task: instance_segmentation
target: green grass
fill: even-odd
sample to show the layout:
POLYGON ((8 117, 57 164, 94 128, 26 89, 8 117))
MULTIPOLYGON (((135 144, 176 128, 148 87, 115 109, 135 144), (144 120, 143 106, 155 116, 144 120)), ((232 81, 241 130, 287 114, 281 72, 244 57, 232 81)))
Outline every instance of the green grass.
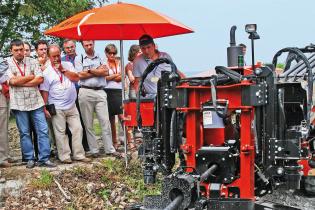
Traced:
POLYGON ((279 68, 284 69, 285 65, 284 63, 278 63, 276 67, 279 68))
POLYGON ((40 177, 36 179, 31 180, 31 186, 35 187, 33 188, 43 189, 47 189, 51 187, 53 183, 53 176, 50 172, 45 169, 40 171, 40 177))
POLYGON ((97 193, 105 200, 109 198, 110 194, 110 188, 115 188, 114 182, 117 181, 126 185, 135 191, 133 192, 126 192, 125 196, 131 199, 142 201, 145 195, 153 195, 160 194, 161 186, 161 181, 158 180, 156 184, 148 185, 144 183, 143 179, 142 168, 139 161, 134 161, 130 163, 128 168, 126 170, 123 162, 119 160, 115 159, 105 159, 101 162, 105 172, 101 178, 102 183, 106 186, 97 193))
POLYGON ((107 200, 109 199, 111 192, 109 189, 103 189, 97 193, 100 195, 102 199, 106 201, 107 200))
POLYGON ((16 124, 15 117, 11 115, 9 119, 9 124, 16 124))
POLYGON ((81 176, 85 174, 85 172, 86 174, 88 170, 84 167, 78 166, 77 166, 73 168, 72 171, 75 176, 81 176))

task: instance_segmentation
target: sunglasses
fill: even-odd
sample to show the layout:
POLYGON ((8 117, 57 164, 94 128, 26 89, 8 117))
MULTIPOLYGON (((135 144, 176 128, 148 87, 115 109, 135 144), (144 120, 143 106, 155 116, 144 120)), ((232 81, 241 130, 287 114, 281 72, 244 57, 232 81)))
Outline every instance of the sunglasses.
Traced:
POLYGON ((118 53, 116 52, 107 52, 107 54, 112 55, 116 55, 118 53))

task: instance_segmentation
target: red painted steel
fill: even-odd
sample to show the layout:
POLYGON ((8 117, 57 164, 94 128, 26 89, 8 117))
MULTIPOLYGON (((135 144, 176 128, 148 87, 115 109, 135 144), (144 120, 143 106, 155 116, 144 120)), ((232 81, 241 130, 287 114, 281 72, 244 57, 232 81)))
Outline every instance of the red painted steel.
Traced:
MULTIPOLYGON (((230 196, 233 197, 234 195, 228 195, 228 187, 237 187, 240 191, 240 198, 255 199, 254 190, 254 162, 255 158, 254 147, 254 141, 251 129, 251 123, 254 118, 254 108, 249 106, 242 106, 241 101, 241 90, 243 86, 251 85, 249 81, 239 84, 224 86, 217 86, 217 100, 223 99, 228 101, 228 112, 235 111, 236 109, 241 111, 241 115, 240 119, 241 123, 240 138, 240 171, 235 181, 228 185, 223 185, 221 191, 221 196, 226 197, 230 196)), ((210 86, 190 86, 187 84, 183 84, 177 87, 187 89, 189 101, 188 107, 176 109, 179 111, 187 112, 186 125, 186 144, 182 146, 186 154, 187 167, 196 168, 196 163, 195 156, 197 151, 203 146, 221 146, 227 138, 231 135, 228 127, 222 128, 203 128, 202 109, 202 104, 210 100, 211 100, 210 86)), ((207 190, 211 187, 206 184, 203 184, 207 190)), ((211 192, 206 192, 207 196, 211 195, 211 192)))
MULTIPOLYGON (((146 127, 153 126, 154 124, 154 100, 150 101, 140 102, 140 111, 142 119, 142 126, 146 127)), ((136 101, 134 100, 127 100, 125 101, 124 102, 124 111, 125 109, 124 116, 124 120, 125 126, 137 127, 136 110, 136 101)))

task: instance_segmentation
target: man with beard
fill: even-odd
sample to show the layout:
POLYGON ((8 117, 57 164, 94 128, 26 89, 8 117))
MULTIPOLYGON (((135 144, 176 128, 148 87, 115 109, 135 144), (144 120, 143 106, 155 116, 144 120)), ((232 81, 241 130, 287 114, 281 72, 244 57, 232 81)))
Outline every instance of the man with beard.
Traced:
POLYGON ((47 118, 51 118, 57 146, 58 156, 61 162, 67 164, 73 163, 70 157, 71 151, 69 145, 69 139, 65 132, 67 124, 72 134, 72 151, 73 159, 77 161, 90 162, 90 159, 86 158, 82 143, 82 128, 79 119, 79 113, 75 105, 76 95, 76 91, 74 83, 79 81, 79 77, 75 70, 70 62, 61 62, 61 51, 58 45, 50 45, 48 49, 48 55, 50 62, 50 64, 43 73, 44 77, 44 83, 40 87, 44 101, 49 103, 49 106, 54 106, 56 111, 53 115, 46 110, 44 110, 47 118))

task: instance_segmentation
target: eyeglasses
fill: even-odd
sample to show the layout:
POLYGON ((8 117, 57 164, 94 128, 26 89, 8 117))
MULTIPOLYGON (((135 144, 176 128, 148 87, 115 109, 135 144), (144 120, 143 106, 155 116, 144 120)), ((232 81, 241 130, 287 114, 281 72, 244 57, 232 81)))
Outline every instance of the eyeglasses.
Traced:
POLYGON ((118 53, 116 52, 107 52, 108 55, 116 55, 118 53))

